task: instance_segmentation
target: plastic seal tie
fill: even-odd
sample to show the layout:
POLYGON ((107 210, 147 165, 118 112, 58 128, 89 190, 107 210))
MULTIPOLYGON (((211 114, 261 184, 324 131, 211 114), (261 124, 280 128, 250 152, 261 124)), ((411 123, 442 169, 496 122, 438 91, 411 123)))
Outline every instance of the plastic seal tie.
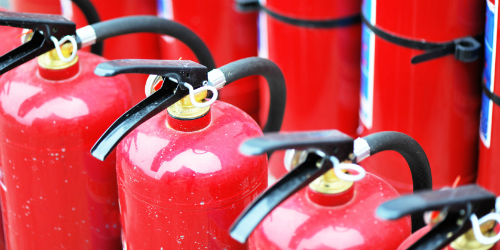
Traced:
POLYGON ((50 37, 50 38, 53 42, 55 46, 56 52, 61 61, 69 63, 70 62, 76 57, 77 47, 78 49, 76 39, 72 36, 69 35, 64 37, 59 41, 53 36, 50 37), (67 58, 64 57, 61 51, 60 46, 66 42, 66 41, 70 41, 72 43, 73 49, 71 56, 67 58))
POLYGON ((209 106, 215 102, 218 96, 218 92, 216 88, 212 86, 206 85, 195 90, 193 90, 193 87, 188 83, 183 83, 185 87, 187 87, 189 91, 189 95, 191 103, 196 107, 201 108, 209 106), (194 95, 205 90, 208 90, 212 92, 212 97, 209 101, 202 103, 197 102, 195 99, 194 95))
POLYGON ((334 171, 336 176, 340 179, 346 181, 352 181, 352 182, 361 180, 362 179, 366 176, 366 170, 362 167, 359 165, 352 163, 339 163, 338 159, 334 156, 330 156, 330 160, 333 164, 334 171), (358 174, 354 175, 343 173, 345 172, 341 170, 353 170, 357 172, 358 172, 358 174))
POLYGON ((473 231, 475 237, 478 242, 484 245, 488 245, 493 244, 499 241, 500 239, 500 234, 494 235, 496 236, 488 237, 484 236, 482 232, 481 233, 480 225, 488 221, 494 220, 498 223, 500 223, 500 216, 499 212, 500 204, 500 200, 498 196, 496 199, 495 210, 497 210, 493 213, 490 213, 486 215, 479 219, 477 218, 476 214, 472 214, 470 217, 471 222, 473 231))

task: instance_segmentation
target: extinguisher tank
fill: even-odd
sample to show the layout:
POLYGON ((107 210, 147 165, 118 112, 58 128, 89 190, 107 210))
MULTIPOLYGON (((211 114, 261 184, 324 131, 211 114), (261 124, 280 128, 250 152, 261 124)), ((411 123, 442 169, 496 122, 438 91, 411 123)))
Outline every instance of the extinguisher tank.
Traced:
MULTIPOLYGON (((189 61, 119 60, 99 65, 95 72, 105 77, 123 73, 157 74, 149 89, 157 90, 117 120, 93 147, 92 154, 102 160, 117 144, 117 173, 120 199, 123 246, 132 249, 167 249, 172 247, 188 249, 246 249, 246 246, 229 237, 229 227, 241 211, 267 187, 267 156, 251 157, 239 154, 238 147, 244 139, 263 135, 260 127, 250 116, 232 105, 217 101, 209 105, 216 97, 216 90, 258 69, 266 69, 263 75, 274 77, 270 84, 270 89, 284 91, 284 80, 279 68, 271 62, 260 58, 244 59, 215 70, 216 79, 210 78, 205 66, 189 61), (213 94, 210 101, 202 103, 208 93, 201 88, 210 89, 213 94), (231 75, 225 75, 226 66, 230 68, 231 75), (155 85, 162 82, 158 90, 155 85), (245 65, 242 72, 240 65, 245 65)), ((279 129, 284 111, 284 98, 276 114, 282 114, 270 119, 275 129, 279 129)))
MULTIPOLYGON (((415 138, 422 146, 428 155, 432 170, 434 186, 438 188, 451 185, 457 176, 461 176, 461 183, 472 183, 476 175, 478 129, 479 94, 478 81, 482 64, 477 60, 480 56, 481 44, 473 38, 483 34, 484 26, 484 1, 471 0, 467 1, 448 1, 430 2, 417 0, 388 2, 389 1, 363 0, 363 8, 361 78, 360 126, 358 132, 363 136, 381 131, 399 131, 415 138)), ((390 152, 384 157, 375 157, 364 162, 363 167, 387 181, 401 193, 411 192, 411 178, 408 171, 394 171, 405 165, 404 160, 396 154, 390 152)))
MULTIPOLYGON (((2 154, 1 168, 3 177, 1 190, 3 215, 6 225, 7 245, 9 249, 54 249, 62 247, 69 249, 120 249, 120 226, 114 154, 104 163, 94 159, 88 151, 93 143, 112 121, 131 106, 130 89, 127 79, 121 76, 107 79, 99 78, 92 73, 97 64, 104 62, 103 58, 84 52, 79 52, 73 61, 68 63, 60 61, 55 52, 49 52, 31 61, 4 74, 0 79, 0 150, 2 154)), ((66 58, 74 48, 64 45, 61 50, 66 58)))

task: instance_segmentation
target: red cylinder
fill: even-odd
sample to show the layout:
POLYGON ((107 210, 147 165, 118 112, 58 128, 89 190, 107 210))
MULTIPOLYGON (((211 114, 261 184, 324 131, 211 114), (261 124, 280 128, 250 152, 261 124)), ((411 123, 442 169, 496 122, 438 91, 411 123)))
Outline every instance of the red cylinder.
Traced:
MULTIPOLYGON (((500 121, 500 107, 492 101, 483 93, 482 98, 482 102, 480 124, 480 136, 481 140, 479 144, 479 162, 477 183, 486 189, 500 196, 500 185, 495 177, 500 173, 498 166, 498 162, 500 162, 500 130, 497 128, 500 121)), ((500 95, 500 88, 496 86, 496 82, 499 78, 500 68, 497 51, 499 47, 498 38, 498 13, 497 15, 498 5, 492 0, 487 2, 486 18, 485 41, 485 66, 483 74, 483 83, 489 90, 497 95, 500 95)))
MULTIPOLYGON (((360 75, 359 70, 361 35, 359 23, 343 27, 327 28, 309 28, 286 23, 262 12, 260 16, 260 41, 259 55, 268 58, 277 64, 283 72, 287 86, 287 104, 282 127, 282 131, 296 131, 330 129, 334 128, 351 136, 355 136, 358 124, 359 90, 360 75)), ((347 18, 360 13, 360 1, 324 0, 319 0, 312 4, 306 1, 296 0, 285 1, 279 0, 266 0, 265 7, 278 14, 291 18, 317 21, 347 18)), ((286 172, 283 162, 284 151, 276 151, 271 158, 269 165, 271 182, 283 176, 286 172)), ((268 89, 262 81, 260 115, 261 121, 267 117, 269 94, 268 89)))
POLYGON ((379 205, 388 200, 399 196, 396 190, 383 180, 368 172, 365 178, 357 182, 347 191, 339 195, 328 195, 316 193, 307 187, 293 195, 272 211, 259 225, 250 236, 249 243, 249 249, 254 250, 308 249, 309 250, 330 249, 334 250, 349 249, 396 249, 400 243, 411 234, 411 223, 408 217, 393 221, 379 220, 375 215, 375 211, 379 205), (312 195, 323 195, 321 199, 312 195))
MULTIPOLYGON (((369 30, 367 26, 363 24, 361 104, 360 112, 361 124, 359 133, 363 136, 381 131, 398 131, 413 137, 424 149, 428 157, 432 172, 434 189, 450 186, 459 175, 462 184, 474 182, 477 160, 477 135, 479 107, 479 85, 481 62, 464 63, 456 60, 452 54, 416 64, 411 64, 411 59, 425 51, 403 47, 384 40, 369 30)), ((448 42, 458 38, 481 34, 484 29, 484 1, 471 0, 457 1, 380 1, 364 0, 363 14, 370 23, 382 30, 395 36, 419 41, 438 42, 448 42)), ((409 193, 412 189, 412 178, 403 158, 392 151, 369 158, 361 163, 366 169, 387 181, 401 193, 409 193)))
MULTIPOLYGON (((0 48, 0 55, 2 55, 21 45, 21 40, 18 36, 22 33, 22 29, 4 26, 0 26, 0 33, 2 37, 2 42, 0 48)), ((5 250, 6 248, 5 240, 4 236, 3 221, 0 215, 0 250, 5 250)), ((3 185, 3 176, 0 171, 0 177, 1 185, 3 185)), ((7 11, 6 9, 0 8, 0 11, 7 11)))
POLYGON ((229 227, 248 204, 254 199, 267 187, 267 163, 266 156, 253 157, 243 156, 237 150, 243 140, 262 135, 259 125, 242 111, 231 105, 217 101, 211 107, 211 111, 201 118, 190 120, 178 120, 173 122, 167 111, 163 111, 139 126, 120 142, 117 148, 117 171, 121 210, 123 248, 135 249, 246 249, 245 245, 238 243, 229 236, 229 227))
MULTIPOLYGON (((257 13, 243 13, 236 11, 234 0, 218 0, 214 1, 198 0, 157 0, 158 4, 158 14, 160 17, 176 21, 186 26, 198 35, 205 43, 214 57, 216 65, 220 66, 247 57, 257 56, 257 13)), ((252 76, 239 80, 237 84, 226 87, 219 92, 219 100, 229 103, 238 107, 248 114, 257 121, 259 117, 259 89, 257 76, 252 76)), ((184 44, 168 36, 162 36, 160 39, 160 45, 163 59, 175 60, 181 58, 184 60, 198 61, 192 51, 184 44)))
MULTIPOLYGON (((148 33, 140 33, 136 34, 129 34, 111 38, 104 40, 104 50, 103 57, 110 59, 128 59, 132 58, 149 59, 159 59, 160 57, 157 34, 148 33)), ((90 0, 98 12, 101 21, 132 15, 156 15, 156 0, 108 0, 104 1, 98 0, 90 0)), ((63 3, 70 0, 12 0, 11 4, 14 10, 20 12, 30 12, 50 14, 59 14, 63 13, 65 17, 69 18, 77 23, 77 28, 82 27, 87 24, 85 19, 76 5, 68 5, 63 3), (72 6, 72 8, 67 7, 72 6)), ((144 83, 147 79, 147 75, 139 74, 126 74, 131 83, 133 96, 133 104, 140 102, 146 97, 144 91, 144 83)))
POLYGON ((130 87, 127 79, 121 76, 110 78, 97 77, 93 72, 97 64, 106 61, 102 58, 85 52, 78 52, 79 61, 74 65, 59 72, 70 71, 65 79, 53 80, 54 73, 39 66, 36 59, 31 61, 4 74, 0 80, 0 132, 1 168, 3 175, 3 184, 0 190, 2 201, 2 210, 6 225, 6 240, 9 249, 121 249, 118 197, 116 179, 114 154, 104 162, 97 160, 90 155, 90 148, 111 123, 131 106, 130 87))

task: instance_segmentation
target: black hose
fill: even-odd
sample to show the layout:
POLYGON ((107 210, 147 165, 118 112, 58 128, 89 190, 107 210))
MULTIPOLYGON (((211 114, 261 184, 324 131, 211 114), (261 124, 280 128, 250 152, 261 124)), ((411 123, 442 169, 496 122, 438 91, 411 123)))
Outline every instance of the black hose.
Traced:
POLYGON ((260 75, 266 78, 269 87, 270 95, 270 104, 267 122, 262 132, 276 132, 280 131, 285 110, 286 100, 286 86, 284 77, 279 67, 273 62, 267 59, 256 57, 250 57, 227 64, 219 68, 223 73, 226 79, 226 85, 245 77, 256 75, 260 75))
MULTIPOLYGON (((370 147, 370 155, 373 155, 383 151, 392 150, 397 152, 403 156, 410 167, 413 183, 413 191, 415 192, 425 190, 432 190, 432 176, 430 166, 426 155, 423 149, 419 144, 419 143, 409 136, 399 132, 388 131, 386 132, 380 132, 363 137, 367 142, 370 147)), ((412 231, 414 232, 426 225, 423 219, 423 213, 411 214, 412 224, 412 231)))
MULTIPOLYGON (((97 12, 90 0, 72 0, 72 2, 76 4, 82 12, 84 15, 89 25, 96 23, 98 23, 101 21, 97 12)), ((103 50, 103 43, 101 42, 97 42, 91 46, 91 52, 97 55, 102 56, 103 50)))
POLYGON ((96 41, 101 41, 108 38, 133 33, 139 33, 143 32, 148 33, 156 33, 171 36, 181 41, 189 47, 194 52, 200 63, 206 66, 209 71, 215 68, 215 63, 209 50, 203 41, 192 31, 179 23, 154 16, 130 16, 128 17, 118 18, 90 25, 94 28, 96 35, 96 41))

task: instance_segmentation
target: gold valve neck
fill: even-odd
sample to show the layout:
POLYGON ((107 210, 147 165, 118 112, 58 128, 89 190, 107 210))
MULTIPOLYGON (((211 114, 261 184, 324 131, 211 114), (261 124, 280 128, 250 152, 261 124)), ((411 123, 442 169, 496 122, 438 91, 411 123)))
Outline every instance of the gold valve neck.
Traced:
POLYGON ((330 170, 310 183, 309 186, 314 191, 325 194, 336 194, 344 192, 353 186, 353 181, 346 181, 339 178, 335 173, 333 169, 330 170))
MULTIPOLYGON (((200 108, 195 106, 191 103, 190 96, 188 95, 172 105, 167 108, 168 113, 173 117, 179 119, 195 119, 203 116, 210 110, 210 106, 200 108)), ((195 94, 195 100, 202 103, 207 96, 207 91, 202 91, 202 92, 195 94)))
MULTIPOLYGON (((61 60, 60 59, 55 49, 52 50, 43 54, 38 57, 38 64, 43 68, 53 70, 59 70, 71 67, 72 66, 78 62, 78 55, 76 55, 74 59, 70 62, 65 62, 61 60)), ((73 51, 73 47, 71 43, 66 43, 61 46, 61 51, 64 57, 70 57, 73 51)))
MULTIPOLYGON (((472 228, 464 234, 460 236, 449 245, 456 250, 487 250, 492 248, 495 244, 488 245, 484 245, 478 242, 475 237, 472 228)), ((480 226, 481 232, 487 237, 492 237, 496 235, 493 229, 495 226, 495 221, 488 221, 480 226)))

